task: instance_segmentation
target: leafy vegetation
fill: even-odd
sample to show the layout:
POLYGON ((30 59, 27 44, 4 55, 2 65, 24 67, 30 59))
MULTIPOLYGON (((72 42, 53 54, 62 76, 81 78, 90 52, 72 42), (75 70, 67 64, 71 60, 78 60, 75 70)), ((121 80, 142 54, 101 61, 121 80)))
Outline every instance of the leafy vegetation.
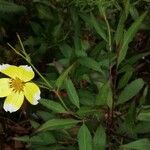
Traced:
POLYGON ((149 27, 149 0, 52 0, 0 0, 0 63, 17 65, 28 64, 33 68, 36 74, 35 82, 40 86, 42 92, 40 103, 36 106, 32 106, 26 102, 18 112, 14 113, 6 113, 3 109, 3 99, 0 100, 0 149, 5 149, 58 150, 138 150, 148 150, 150 146, 150 89, 149 91, 150 76, 149 27))

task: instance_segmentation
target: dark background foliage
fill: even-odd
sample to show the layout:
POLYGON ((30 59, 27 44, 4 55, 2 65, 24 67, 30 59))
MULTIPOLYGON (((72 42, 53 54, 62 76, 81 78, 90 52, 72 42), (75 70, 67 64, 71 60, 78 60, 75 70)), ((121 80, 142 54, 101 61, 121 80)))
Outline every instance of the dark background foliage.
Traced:
POLYGON ((26 60, 15 53, 8 45, 8 43, 18 50, 21 50, 20 44, 17 37, 17 33, 20 37, 32 63, 48 82, 53 87, 51 88, 37 75, 34 81, 41 87, 42 97, 40 104, 36 106, 32 106, 26 102, 18 112, 11 114, 4 112, 3 107, 3 100, 0 101, 0 149, 40 149, 44 150, 48 149, 55 150, 101 150, 105 149, 114 150, 118 149, 125 150, 149 150, 150 144, 150 98, 149 88, 150 80, 150 68, 149 45, 150 41, 149 36, 149 0, 57 0, 0 0, 0 63, 7 63, 15 65, 27 64, 26 60))

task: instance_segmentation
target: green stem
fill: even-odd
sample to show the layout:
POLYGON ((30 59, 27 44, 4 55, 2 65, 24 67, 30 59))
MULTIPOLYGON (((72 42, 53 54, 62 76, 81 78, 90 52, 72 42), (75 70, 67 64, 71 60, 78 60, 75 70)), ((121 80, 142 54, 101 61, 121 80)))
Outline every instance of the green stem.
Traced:
POLYGON ((58 91, 54 90, 54 92, 57 96, 66 110, 68 111, 69 110, 63 101, 63 100, 59 94, 58 91))

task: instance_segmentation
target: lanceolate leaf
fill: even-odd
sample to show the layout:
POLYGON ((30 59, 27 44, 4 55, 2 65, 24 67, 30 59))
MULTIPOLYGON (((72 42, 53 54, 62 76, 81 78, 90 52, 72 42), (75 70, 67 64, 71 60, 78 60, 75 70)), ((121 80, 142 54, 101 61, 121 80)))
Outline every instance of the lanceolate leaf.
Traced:
POLYGON ((132 76, 133 72, 132 69, 131 71, 127 71, 122 77, 119 81, 118 88, 120 89, 124 87, 126 85, 127 85, 128 82, 132 76))
POLYGON ((96 98, 96 105, 106 105, 110 107, 111 109, 112 105, 112 100, 113 102, 112 97, 112 91, 110 86, 110 82, 109 81, 105 83, 104 84, 99 90, 99 92, 96 98))
POLYGON ((60 49, 62 53, 66 58, 70 58, 72 55, 74 50, 67 44, 65 42, 64 44, 60 46, 60 49))
POLYGON ((79 130, 78 134, 78 138, 79 150, 92 150, 92 138, 90 132, 85 124, 83 124, 79 130))
POLYGON ((94 136, 94 140, 93 138, 94 142, 93 140, 94 144, 94 150, 105 150, 106 142, 106 136, 105 129, 101 126, 99 126, 96 131, 95 135, 94 136))
POLYGON ((137 54, 127 60, 126 59, 126 64, 131 64, 131 65, 135 63, 139 60, 149 55, 150 55, 150 52, 147 52, 143 53, 137 54))
POLYGON ((66 89, 70 100, 73 104, 79 108, 79 98, 75 88, 74 85, 70 79, 66 79, 65 84, 66 89))
POLYGON ((49 132, 42 132, 38 134, 30 137, 31 136, 27 136, 15 137, 14 139, 19 141, 28 142, 29 143, 43 145, 52 144, 56 142, 56 140, 53 135, 49 132))
POLYGON ((59 103, 54 101, 45 99, 41 99, 40 102, 43 106, 57 113, 65 113, 66 111, 63 106, 59 103))
POLYGON ((118 46, 121 41, 123 37, 124 23, 126 19, 126 17, 125 12, 121 12, 123 13, 121 14, 119 22, 117 28, 115 35, 116 46, 117 45, 118 46))
POLYGON ((106 41, 107 41, 106 35, 102 27, 101 28, 93 14, 91 12, 91 22, 95 29, 98 34, 106 41))
POLYGON ((37 132, 49 130, 63 129, 70 128, 80 122, 80 121, 72 119, 51 119, 53 120, 49 120, 43 124, 38 128, 37 132))
POLYGON ((150 143, 148 139, 141 139, 136 141, 120 146, 123 148, 131 149, 136 150, 149 150, 150 146, 150 143))
POLYGON ((81 39, 80 36, 81 38, 80 27, 80 22, 76 9, 72 9, 71 12, 72 18, 74 25, 75 32, 74 37, 75 52, 75 53, 77 56, 78 57, 82 56, 86 56, 86 54, 82 47, 81 43, 81 39))
POLYGON ((102 72, 100 64, 93 59, 89 57, 82 57, 78 59, 79 63, 82 64, 82 65, 87 67, 93 70, 100 72, 102 72))
POLYGON ((119 52, 118 61, 118 65, 123 61, 126 55, 128 47, 128 45, 132 40, 135 34, 139 28, 147 13, 146 11, 145 13, 140 16, 131 26, 128 30, 128 31, 124 33, 124 38, 121 48, 119 52))
POLYGON ((144 81, 143 80, 139 78, 140 79, 137 79, 133 81, 124 88, 120 95, 118 99, 118 104, 121 104, 129 100, 135 96, 142 88, 144 85, 144 81))
POLYGON ((150 122, 150 110, 148 111, 144 111, 140 112, 138 116, 137 115, 137 119, 141 121, 145 121, 150 122))
POLYGON ((55 86, 59 89, 63 83, 64 81, 67 77, 69 73, 73 68, 75 65, 75 63, 74 63, 66 69, 58 78, 55 83, 55 86))

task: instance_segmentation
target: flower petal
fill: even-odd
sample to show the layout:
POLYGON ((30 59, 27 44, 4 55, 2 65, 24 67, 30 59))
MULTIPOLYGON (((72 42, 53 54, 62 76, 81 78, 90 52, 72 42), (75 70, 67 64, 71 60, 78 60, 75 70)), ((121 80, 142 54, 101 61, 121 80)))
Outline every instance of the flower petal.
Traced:
POLYGON ((24 96, 23 92, 19 92, 21 93, 17 92, 18 93, 13 92, 9 95, 8 95, 6 99, 5 98, 4 106, 3 107, 6 112, 9 111, 11 113, 17 111, 21 106, 23 104, 24 96))
POLYGON ((8 78, 1 78, 0 81, 0 97, 4 97, 8 96, 11 92, 11 90, 9 86, 10 79, 8 78))
POLYGON ((18 78, 23 81, 25 82, 30 81, 33 77, 34 79, 34 73, 31 67, 26 65, 22 65, 18 67, 13 65, 6 64, 2 64, 1 66, 0 64, 0 72, 14 79, 17 78, 18 78))
POLYGON ((40 93, 41 93, 39 88, 35 83, 29 82, 25 84, 24 88, 24 92, 25 96, 29 102, 33 105, 39 104, 38 103, 39 98, 40 100, 40 93))
POLYGON ((19 76, 18 79, 19 77, 22 81, 26 82, 29 81, 34 78, 34 74, 35 75, 31 67, 26 65, 22 65, 18 67, 19 69, 19 76))
POLYGON ((18 67, 17 67, 13 65, 6 64, 2 64, 1 66, 0 64, 0 72, 10 77, 15 79, 17 77, 18 67))

